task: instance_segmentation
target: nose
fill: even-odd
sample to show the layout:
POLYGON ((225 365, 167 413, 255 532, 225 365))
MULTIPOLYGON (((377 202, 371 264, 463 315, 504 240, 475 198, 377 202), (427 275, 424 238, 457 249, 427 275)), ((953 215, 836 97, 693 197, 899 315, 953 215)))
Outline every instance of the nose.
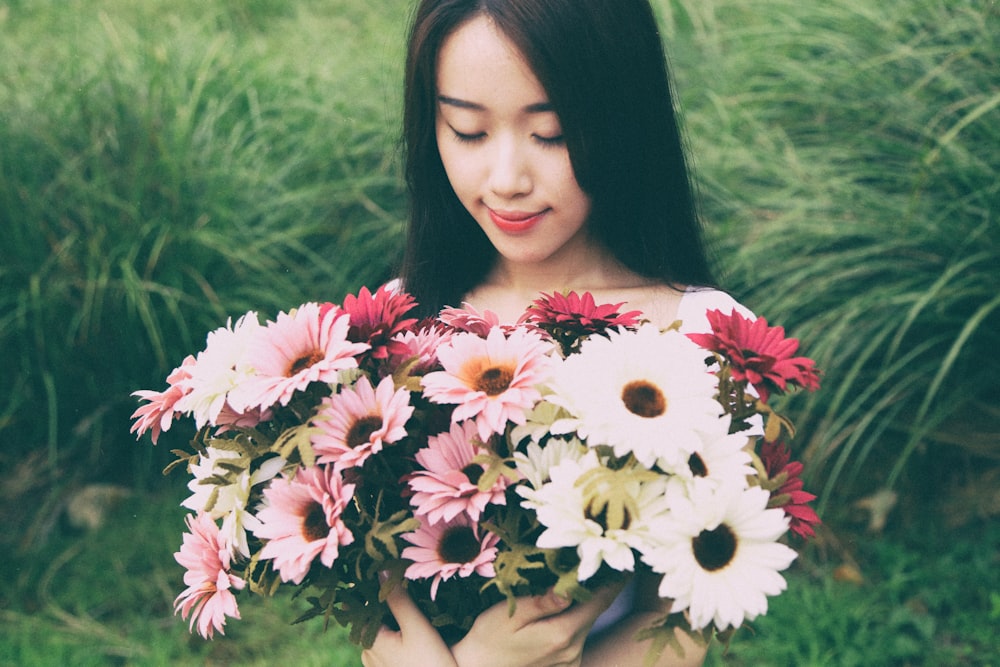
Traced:
POLYGON ((530 193, 533 187, 530 164, 525 151, 516 138, 508 137, 497 141, 490 172, 489 183, 490 190, 496 195, 504 199, 513 199, 530 193))

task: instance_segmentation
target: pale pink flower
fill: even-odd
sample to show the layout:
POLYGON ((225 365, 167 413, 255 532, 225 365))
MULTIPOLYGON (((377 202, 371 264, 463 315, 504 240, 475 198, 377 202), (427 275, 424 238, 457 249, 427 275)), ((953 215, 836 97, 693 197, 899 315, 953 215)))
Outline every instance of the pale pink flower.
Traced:
POLYGON ((311 439, 319 463, 333 463, 336 471, 362 465, 368 457, 381 451, 383 445, 398 441, 407 435, 405 426, 414 409, 409 403, 409 391, 403 389, 395 390, 392 376, 384 378, 375 390, 367 377, 361 376, 352 388, 343 388, 340 392, 324 399, 313 423, 319 431, 311 439))
POLYGON ((433 578, 430 591, 431 599, 435 599, 439 584, 454 576, 467 577, 476 574, 488 578, 495 576, 494 561, 496 557, 499 537, 487 531, 480 536, 480 528, 467 515, 458 515, 452 520, 431 524, 425 523, 415 532, 403 534, 403 538, 415 546, 406 547, 401 554, 403 558, 413 561, 405 572, 405 577, 411 580, 433 578))
POLYGON ((217 629, 223 635, 226 617, 241 618, 233 590, 242 590, 246 583, 230 571, 232 553, 230 547, 221 536, 218 527, 208 514, 200 513, 196 517, 186 516, 186 523, 191 532, 184 534, 181 548, 174 556, 178 563, 185 568, 184 582, 188 587, 174 600, 175 613, 180 612, 184 620, 190 616, 190 628, 193 632, 196 622, 198 631, 204 638, 211 639, 217 629))
POLYGON ((260 525, 252 532, 266 542, 260 552, 260 559, 274 559, 274 567, 278 570, 283 581, 300 584, 317 556, 325 567, 331 567, 339 552, 339 546, 353 543, 354 537, 342 519, 343 511, 353 496, 354 484, 344 484, 340 474, 331 467, 322 465, 311 468, 299 468, 294 478, 275 478, 264 491, 264 506, 257 514, 260 525))
POLYGON ((438 365, 437 350, 443 345, 449 342, 453 334, 451 330, 441 326, 430 325, 421 327, 415 331, 405 331, 395 336, 393 340, 401 344, 394 348, 395 352, 390 356, 390 367, 397 368, 415 357, 417 361, 410 372, 415 375, 422 375, 434 369, 438 365))
POLYGON ((350 343, 347 338, 349 317, 337 308, 324 308, 322 313, 320 304, 306 303, 292 313, 280 313, 248 346, 246 362, 255 373, 230 392, 228 401, 237 412, 245 412, 256 407, 265 408, 278 404, 287 405, 294 393, 304 389, 312 382, 336 383, 341 370, 358 367, 354 356, 370 348, 366 343, 350 343))
POLYGON ((446 325, 459 331, 471 333, 485 338, 492 329, 499 327, 500 323, 498 315, 493 311, 485 310, 481 313, 468 303, 463 303, 463 308, 447 307, 439 313, 439 320, 446 325))
POLYGON ((238 414, 226 401, 230 391, 247 379, 251 372, 244 362, 246 351, 250 342, 262 329, 256 313, 251 311, 239 318, 234 325, 230 320, 225 326, 210 332, 207 336, 205 349, 198 353, 197 360, 183 384, 187 390, 185 397, 178 405, 178 409, 191 414, 195 420, 196 427, 200 429, 207 424, 220 425, 223 411, 230 423, 236 420, 229 414, 238 414))
POLYGON ((442 520, 449 521, 459 514, 466 514, 476 522, 488 504, 506 504, 504 491, 508 485, 508 479, 502 475, 486 491, 478 489, 478 481, 484 470, 481 464, 472 462, 476 455, 487 450, 481 446, 474 423, 467 421, 460 424, 452 424, 449 431, 428 438, 428 446, 416 452, 415 459, 424 468, 414 473, 408 481, 410 488, 415 492, 410 501, 415 508, 414 512, 417 517, 425 516, 432 524, 442 520))
POLYGON ((190 377, 190 372, 196 361, 194 356, 189 355, 179 367, 175 368, 167 378, 168 388, 162 392, 147 390, 135 391, 132 395, 148 402, 140 407, 130 416, 135 421, 130 431, 140 437, 147 431, 151 431, 152 441, 155 445, 161 432, 169 430, 175 415, 181 412, 178 408, 178 402, 183 399, 188 390, 184 387, 184 381, 190 377))
POLYGON ((444 404, 458 404, 452 415, 453 422, 475 419, 480 440, 486 441, 492 433, 503 434, 508 422, 524 424, 528 412, 541 397, 538 385, 549 378, 551 344, 534 331, 516 328, 507 335, 500 328, 493 328, 485 339, 470 333, 459 333, 437 351, 444 370, 430 373, 422 379, 426 395, 432 402, 444 404))

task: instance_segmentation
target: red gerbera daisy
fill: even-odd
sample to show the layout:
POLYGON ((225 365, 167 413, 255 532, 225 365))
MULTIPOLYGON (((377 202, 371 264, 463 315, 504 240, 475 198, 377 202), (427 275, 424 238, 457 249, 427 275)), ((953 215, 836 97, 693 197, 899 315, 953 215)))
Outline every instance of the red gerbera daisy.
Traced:
POLYGON ((761 448, 760 457, 770 480, 781 485, 771 492, 769 507, 782 507, 789 519, 791 531, 803 539, 815 536, 814 526, 822 522, 816 512, 807 504, 817 497, 803 490, 803 483, 800 477, 803 467, 802 463, 790 460, 790 451, 782 442, 764 442, 761 448))
POLYGON ((726 357, 730 361, 732 378, 737 381, 746 381, 754 387, 761 399, 766 402, 772 392, 785 392, 788 385, 799 386, 811 391, 819 388, 818 374, 813 360, 806 357, 792 357, 799 345, 799 340, 792 338, 786 338, 784 328, 780 326, 769 327, 765 318, 748 319, 734 309, 730 315, 725 315, 718 309, 705 313, 712 328, 712 334, 691 333, 687 335, 693 342, 706 349, 726 357))
POLYGON ((410 294, 394 290, 384 284, 372 294, 367 287, 362 287, 357 296, 351 295, 346 296, 341 309, 350 315, 350 325, 347 338, 353 342, 368 343, 371 347, 370 357, 377 359, 386 359, 391 354, 399 353, 403 347, 398 341, 393 340, 394 336, 410 328, 418 320, 414 318, 402 319, 404 315, 416 305, 416 301, 410 294))
POLYGON ((520 323, 532 324, 545 331, 559 343, 565 354, 569 354, 578 344, 581 338, 591 334, 600 334, 612 327, 634 327, 638 325, 642 312, 637 310, 621 313, 620 309, 624 302, 597 305, 591 293, 586 291, 582 296, 573 290, 566 294, 554 293, 550 294, 542 293, 541 297, 535 300, 520 319, 520 323))

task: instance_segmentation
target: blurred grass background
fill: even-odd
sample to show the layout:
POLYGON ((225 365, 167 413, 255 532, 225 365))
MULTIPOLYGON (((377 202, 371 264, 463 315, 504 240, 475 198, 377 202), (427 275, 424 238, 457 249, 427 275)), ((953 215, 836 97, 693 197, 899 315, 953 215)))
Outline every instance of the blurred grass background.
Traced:
MULTIPOLYGON (((0 664, 270 664, 279 656, 296 664, 356 664, 356 655, 337 630, 286 624, 297 615, 295 602, 252 600, 214 643, 191 638, 170 609, 182 573, 171 557, 181 540, 183 479, 158 475, 184 429, 169 432, 156 449, 127 433, 135 388, 159 388, 167 372, 203 344, 205 332, 251 308, 268 314, 308 299, 331 299, 391 277, 406 210, 397 148, 404 35, 412 3, 405 0, 145 0, 0 0, 0 344, 6 363, 0 398, 0 515, 12 575, 0 593, 0 664)), ((739 634, 728 652, 714 648, 708 664, 924 665, 1000 663, 993 631, 1000 619, 1000 472, 1000 269, 1000 5, 991 0, 933 0, 796 2, 792 0, 654 0, 669 48, 712 238, 729 286, 748 305, 798 336, 826 373, 822 392, 790 399, 800 432, 796 444, 828 525, 790 573, 790 591, 773 602, 771 614, 739 634)))

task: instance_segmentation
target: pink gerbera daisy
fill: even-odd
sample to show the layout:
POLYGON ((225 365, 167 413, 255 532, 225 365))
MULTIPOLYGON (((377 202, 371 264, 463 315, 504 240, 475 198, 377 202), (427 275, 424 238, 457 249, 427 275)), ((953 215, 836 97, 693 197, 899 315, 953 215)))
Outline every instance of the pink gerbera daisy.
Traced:
POLYGON ((489 503, 505 504, 505 490, 508 485, 508 479, 501 474, 489 490, 480 490, 477 483, 484 470, 481 464, 472 462, 477 454, 484 450, 478 438, 475 424, 468 421, 459 424, 452 424, 449 432, 428 437, 428 446, 418 451, 415 456, 417 461, 423 468, 413 474, 408 483, 414 494, 410 501, 417 516, 425 516, 432 524, 442 520, 448 521, 460 514, 466 514, 475 522, 489 503))
POLYGON ((397 368, 414 359, 415 363, 409 371, 414 375, 422 375, 434 369, 438 365, 437 351, 440 347, 450 341, 452 334, 451 330, 434 323, 428 322, 424 325, 398 334, 393 338, 399 345, 393 348, 393 353, 390 359, 390 367, 397 368))
POLYGON ((324 566, 331 567, 339 552, 339 546, 353 543, 354 537, 342 519, 343 511, 353 496, 354 485, 344 483, 339 473, 329 466, 320 466, 309 468, 299 468, 294 478, 275 478, 264 491, 265 506, 256 514, 261 524, 253 530, 254 534, 267 542, 260 551, 260 559, 274 559, 274 567, 278 570, 283 581, 301 584, 317 555, 324 566))
POLYGON ((385 444, 396 442, 407 435, 405 426, 414 409, 409 403, 409 392, 405 389, 395 390, 392 376, 384 378, 375 390, 367 377, 362 376, 352 388, 344 388, 338 393, 324 399, 313 423, 320 430, 311 439, 319 463, 334 463, 335 470, 340 471, 346 468, 362 465, 369 456, 379 452, 385 444))
POLYGON ((416 305, 414 298, 405 292, 398 292, 383 284, 373 295, 367 287, 362 287, 357 296, 349 295, 345 297, 342 309, 350 315, 349 340, 368 343, 371 347, 370 356, 375 359, 385 359, 399 350, 399 344, 393 337, 415 324, 416 319, 403 319, 403 315, 416 305))
POLYGON ((480 439, 486 441, 492 433, 503 433, 508 422, 523 424, 527 413, 542 396, 536 386, 548 378, 550 367, 549 353, 552 347, 537 332, 516 328, 507 335, 500 328, 493 328, 485 339, 470 333, 459 333, 437 351, 444 370, 430 373, 422 379, 426 395, 432 402, 444 404, 457 404, 452 416, 453 422, 475 419, 480 439))
POLYGON ((494 561, 496 557, 499 537, 486 531, 481 537, 479 527, 467 515, 457 515, 454 520, 422 525, 417 531, 401 536, 413 545, 403 550, 402 557, 413 562, 405 572, 405 577, 412 580, 433 578, 430 591, 431 599, 435 598, 440 583, 454 576, 465 577, 475 574, 488 578, 495 576, 494 561))
POLYGON ((178 402, 190 391, 185 387, 185 381, 191 377, 190 371, 196 361, 194 356, 189 355, 180 366, 173 370, 167 378, 168 388, 162 392, 147 390, 135 391, 132 395, 148 402, 140 407, 130 416, 135 421, 130 431, 140 437, 147 431, 151 431, 152 442, 155 446, 161 432, 169 430, 174 417, 177 413, 176 407, 178 402))
POLYGON ((184 620, 190 616, 189 628, 193 631, 196 624, 200 635, 210 640, 216 630, 223 634, 226 617, 241 618, 233 590, 242 590, 246 582, 230 572, 232 551, 221 536, 219 528, 208 514, 200 513, 195 517, 187 515, 186 522, 191 532, 184 534, 181 548, 174 556, 178 563, 185 568, 184 582, 188 587, 174 600, 175 613, 180 612, 184 620))
POLYGON ((312 382, 337 382, 339 371, 357 367, 356 355, 368 349, 367 343, 350 343, 347 338, 349 318, 336 308, 328 308, 321 314, 321 307, 315 303, 308 303, 291 313, 282 313, 250 342, 247 352, 247 364, 253 368, 254 374, 231 391, 228 400, 236 412, 245 412, 253 408, 267 408, 276 404, 287 405, 294 393, 304 389, 312 382))
POLYGON ((492 329, 500 326, 499 317, 495 312, 486 309, 481 313, 468 303, 463 303, 462 308, 446 307, 440 312, 439 318, 442 323, 456 330, 475 334, 481 337, 486 337, 492 329))
POLYGON ((687 333, 688 338, 705 349, 726 357, 732 365, 732 378, 737 381, 747 381, 753 386, 763 401, 767 401, 772 391, 784 392, 789 384, 810 390, 818 389, 819 381, 814 361, 806 357, 792 357, 799 345, 799 340, 786 337, 782 326, 769 327, 765 318, 748 319, 734 309, 730 315, 725 315, 718 309, 708 311, 706 315, 712 329, 712 334, 687 333))
POLYGON ((803 490, 803 482, 800 476, 803 469, 802 463, 790 460, 790 452, 787 446, 779 442, 764 442, 761 448, 760 457, 770 480, 774 482, 780 482, 780 486, 772 492, 769 507, 781 507, 790 521, 789 529, 803 539, 815 537, 815 526, 822 522, 816 512, 807 504, 817 497, 803 490))

